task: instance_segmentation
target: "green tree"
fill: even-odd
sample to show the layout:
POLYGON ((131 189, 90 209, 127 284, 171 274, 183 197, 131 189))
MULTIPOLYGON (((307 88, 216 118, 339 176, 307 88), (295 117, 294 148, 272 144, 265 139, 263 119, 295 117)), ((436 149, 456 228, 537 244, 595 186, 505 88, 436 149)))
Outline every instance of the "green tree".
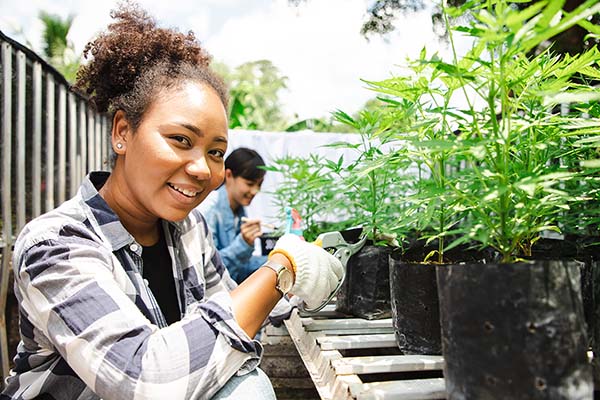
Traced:
POLYGON ((54 67, 71 83, 75 80, 77 70, 79 66, 79 62, 74 49, 73 43, 68 40, 67 36, 71 28, 74 17, 71 15, 63 19, 59 16, 42 11, 39 14, 39 18, 43 23, 44 26, 42 34, 43 40, 43 50, 44 56, 49 63, 54 67))
POLYGON ((279 96, 282 90, 286 89, 287 77, 283 76, 274 64, 268 60, 259 60, 244 63, 232 70, 224 64, 214 63, 213 68, 222 75, 229 86, 230 100, 229 114, 230 128, 239 128, 255 130, 276 131, 283 131, 289 124, 288 119, 282 110, 282 106, 279 96))

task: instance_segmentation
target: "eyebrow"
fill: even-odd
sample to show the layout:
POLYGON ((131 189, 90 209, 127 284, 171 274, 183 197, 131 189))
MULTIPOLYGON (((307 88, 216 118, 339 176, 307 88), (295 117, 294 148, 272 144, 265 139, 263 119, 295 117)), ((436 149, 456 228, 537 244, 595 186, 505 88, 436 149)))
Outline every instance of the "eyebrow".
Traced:
MULTIPOLYGON (((183 122, 181 123, 175 123, 178 125, 186 129, 191 131, 195 134, 200 137, 204 137, 204 133, 196 126, 188 123, 183 122)), ((221 142, 227 144, 228 142, 227 138, 223 136, 217 136, 214 141, 217 142, 221 142)))

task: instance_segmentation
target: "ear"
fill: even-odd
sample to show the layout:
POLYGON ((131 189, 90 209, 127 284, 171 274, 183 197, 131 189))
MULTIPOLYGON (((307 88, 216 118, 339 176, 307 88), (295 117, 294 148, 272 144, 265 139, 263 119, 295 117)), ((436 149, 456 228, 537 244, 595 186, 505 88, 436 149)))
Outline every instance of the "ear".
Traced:
POLYGON ((113 150, 117 155, 121 155, 125 154, 127 146, 127 141, 131 134, 131 127, 127 119, 125 114, 122 110, 118 110, 113 117, 113 121, 111 135, 111 142, 113 150))
POLYGON ((233 178, 233 174, 231 169, 225 169, 225 180, 231 180, 233 178))

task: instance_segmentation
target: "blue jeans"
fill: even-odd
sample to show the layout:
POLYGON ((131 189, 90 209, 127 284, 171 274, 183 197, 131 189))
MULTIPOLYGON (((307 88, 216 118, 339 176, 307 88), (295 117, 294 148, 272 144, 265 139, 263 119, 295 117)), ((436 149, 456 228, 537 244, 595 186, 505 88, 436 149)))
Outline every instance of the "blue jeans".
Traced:
POLYGON ((212 400, 235 400, 239 399, 248 400, 276 400, 274 390, 270 381, 266 374, 257 367, 254 371, 242 376, 233 376, 212 398, 212 400))

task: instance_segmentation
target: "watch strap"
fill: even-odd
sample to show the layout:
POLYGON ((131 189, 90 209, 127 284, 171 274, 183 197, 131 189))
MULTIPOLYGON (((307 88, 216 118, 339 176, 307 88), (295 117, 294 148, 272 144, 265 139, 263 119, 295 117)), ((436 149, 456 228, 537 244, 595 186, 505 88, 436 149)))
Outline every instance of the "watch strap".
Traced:
POLYGON ((291 273, 284 265, 278 263, 271 260, 267 260, 262 266, 267 267, 273 270, 276 274, 277 279, 275 288, 283 295, 287 294, 287 291, 282 290, 282 289, 279 284, 281 270, 288 270, 288 273, 292 274, 291 273))

